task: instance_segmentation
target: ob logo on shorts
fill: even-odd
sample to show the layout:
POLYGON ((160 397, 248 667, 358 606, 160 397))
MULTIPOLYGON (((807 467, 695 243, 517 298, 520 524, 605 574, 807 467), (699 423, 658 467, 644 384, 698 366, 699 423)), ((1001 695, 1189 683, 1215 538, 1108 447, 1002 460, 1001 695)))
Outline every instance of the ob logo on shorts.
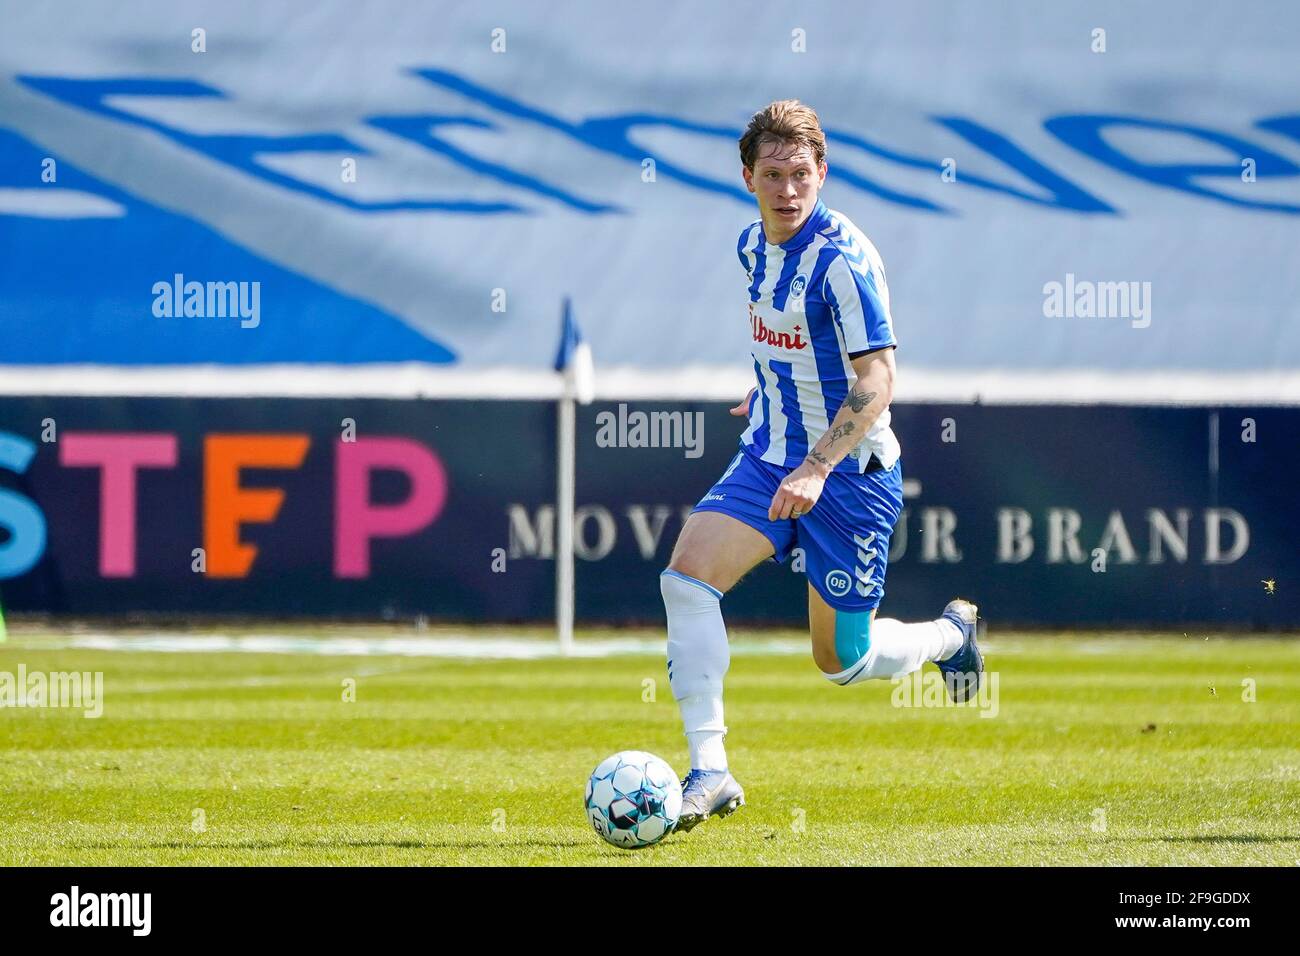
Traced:
POLYGON ((851 577, 847 572, 839 569, 832 569, 826 574, 825 583, 828 590, 833 596, 842 597, 848 593, 851 587, 851 577))

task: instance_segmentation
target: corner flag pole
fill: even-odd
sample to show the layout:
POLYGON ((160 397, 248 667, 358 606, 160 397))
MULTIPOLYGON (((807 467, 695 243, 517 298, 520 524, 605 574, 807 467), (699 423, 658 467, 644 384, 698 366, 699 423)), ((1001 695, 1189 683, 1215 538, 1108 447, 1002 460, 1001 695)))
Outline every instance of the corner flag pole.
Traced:
POLYGON ((575 486, 575 410, 573 397, 566 388, 559 401, 557 501, 556 518, 556 626, 561 656, 570 656, 573 648, 574 578, 573 521, 575 486))
POLYGON ((566 298, 563 306, 561 340, 554 369, 562 374, 562 386, 558 404, 556 534, 556 628, 561 656, 569 656, 573 652, 574 587, 574 518, 576 487, 576 401, 587 405, 593 398, 594 372, 590 350, 573 318, 570 299, 566 298))

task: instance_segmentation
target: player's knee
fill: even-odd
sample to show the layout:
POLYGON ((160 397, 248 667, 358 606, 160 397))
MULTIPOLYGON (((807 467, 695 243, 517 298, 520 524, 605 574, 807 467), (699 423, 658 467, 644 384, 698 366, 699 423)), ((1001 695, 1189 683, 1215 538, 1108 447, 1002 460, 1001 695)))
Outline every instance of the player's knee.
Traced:
POLYGON ((833 633, 823 633, 815 628, 810 633, 812 645, 814 662, 825 677, 843 670, 834 651, 833 642, 833 633))
POLYGON ((723 593, 705 581, 671 565, 660 573, 660 587, 665 606, 669 608, 714 605, 721 599, 723 593))
POLYGON ((707 569, 689 553, 676 554, 675 552, 663 573, 670 571, 700 580, 707 575, 707 569))
POLYGON ((891 671, 891 665, 889 661, 881 658, 870 648, 856 664, 842 670, 829 673, 822 664, 822 676, 837 686, 847 686, 870 680, 880 679, 885 680, 891 679, 895 676, 891 671))
POLYGON ((849 671, 842 667, 837 656, 833 652, 814 648, 814 662, 823 678, 837 686, 847 686, 848 682, 842 679, 849 671))
POLYGON ((713 583, 719 579, 719 570, 706 555, 700 555, 691 550, 686 550, 673 556, 664 572, 686 577, 701 584, 707 589, 718 592, 720 598, 722 590, 713 583))
POLYGON ((857 611, 836 608, 834 612, 834 629, 825 628, 814 643, 814 661, 826 679, 841 686, 886 675, 875 672, 879 669, 871 648, 870 633, 873 610, 857 611))

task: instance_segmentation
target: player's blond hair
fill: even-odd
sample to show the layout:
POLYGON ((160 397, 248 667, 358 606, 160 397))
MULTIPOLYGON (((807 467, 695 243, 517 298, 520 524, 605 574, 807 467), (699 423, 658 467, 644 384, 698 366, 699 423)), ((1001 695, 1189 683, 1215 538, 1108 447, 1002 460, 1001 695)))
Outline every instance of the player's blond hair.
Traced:
POLYGON ((739 149, 744 166, 752 171, 757 160, 760 148, 769 143, 787 144, 795 150, 801 147, 809 147, 819 167, 824 161, 826 153, 826 139, 815 110, 796 99, 788 99, 773 102, 754 114, 739 141, 739 149))

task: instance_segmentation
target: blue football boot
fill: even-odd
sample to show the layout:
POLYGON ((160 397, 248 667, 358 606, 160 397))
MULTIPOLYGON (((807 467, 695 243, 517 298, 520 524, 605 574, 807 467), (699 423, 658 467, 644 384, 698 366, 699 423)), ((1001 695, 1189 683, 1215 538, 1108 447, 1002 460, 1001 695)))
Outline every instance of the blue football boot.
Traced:
POLYGON ((977 632, 982 630, 983 623, 978 615, 978 606, 963 599, 955 599, 945 607, 942 617, 954 623, 963 631, 963 643, 953 657, 936 663, 943 675, 950 697, 954 702, 963 703, 973 698, 979 689, 984 669, 983 657, 977 643, 977 632))
POLYGON ((682 807, 675 830, 687 832, 711 816, 725 817, 744 805, 744 794, 740 785, 728 771, 707 771, 692 769, 682 783, 682 807))

